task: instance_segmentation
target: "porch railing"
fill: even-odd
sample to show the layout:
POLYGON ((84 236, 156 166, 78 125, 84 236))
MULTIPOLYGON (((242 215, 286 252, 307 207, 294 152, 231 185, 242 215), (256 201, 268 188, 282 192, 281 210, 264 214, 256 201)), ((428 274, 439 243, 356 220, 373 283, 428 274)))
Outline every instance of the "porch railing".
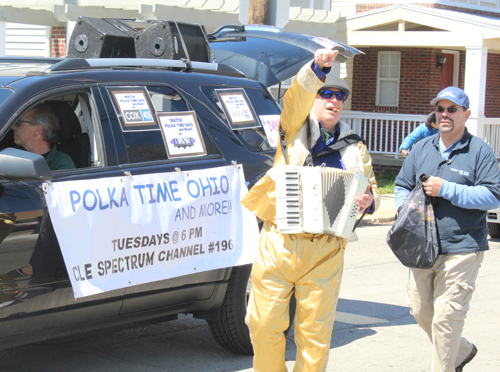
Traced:
MULTIPOLYGON (((397 156, 399 147, 404 138, 426 119, 426 115, 388 114, 367 112, 343 111, 341 118, 359 135, 364 138, 371 153, 392 154, 397 156)), ((497 157, 500 158, 500 118, 486 118, 484 123, 483 138, 492 148, 497 157)))
POLYGON ((500 118, 486 118, 484 125, 484 139, 492 148, 497 157, 500 158, 500 118))
POLYGON ((341 119, 351 126, 355 133, 365 139, 369 152, 373 153, 392 154, 396 155, 403 139, 425 120, 426 115, 392 114, 363 112, 347 111, 343 111, 341 119))

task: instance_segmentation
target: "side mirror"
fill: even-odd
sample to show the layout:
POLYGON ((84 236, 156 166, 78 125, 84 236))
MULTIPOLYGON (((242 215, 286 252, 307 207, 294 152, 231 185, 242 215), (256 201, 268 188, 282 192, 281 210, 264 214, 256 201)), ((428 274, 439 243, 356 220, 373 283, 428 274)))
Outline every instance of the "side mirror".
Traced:
POLYGON ((48 181, 52 179, 52 177, 47 163, 43 156, 26 151, 12 148, 8 148, 0 152, 0 182, 4 180, 13 181, 48 181))

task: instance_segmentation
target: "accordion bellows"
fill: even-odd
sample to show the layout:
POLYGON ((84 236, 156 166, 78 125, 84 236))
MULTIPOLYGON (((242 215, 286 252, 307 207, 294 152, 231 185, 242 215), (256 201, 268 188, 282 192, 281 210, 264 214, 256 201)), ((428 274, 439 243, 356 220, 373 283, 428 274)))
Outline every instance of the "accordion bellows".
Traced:
POLYGON ((364 194, 369 184, 369 179, 352 171, 326 167, 307 167, 287 165, 278 165, 275 174, 276 196, 276 218, 278 231, 285 234, 302 233, 318 234, 322 233, 345 238, 351 235, 359 209, 355 202, 356 197, 364 194))

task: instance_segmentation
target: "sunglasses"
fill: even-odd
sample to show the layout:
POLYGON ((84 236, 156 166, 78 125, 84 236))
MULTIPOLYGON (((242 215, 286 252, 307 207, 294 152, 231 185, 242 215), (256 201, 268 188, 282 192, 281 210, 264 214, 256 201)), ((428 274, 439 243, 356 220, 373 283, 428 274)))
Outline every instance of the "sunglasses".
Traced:
POLYGON ((335 91, 326 89, 322 89, 318 91, 318 93, 321 97, 330 99, 331 98, 332 98, 334 94, 336 98, 339 101, 345 101, 346 97, 346 95, 345 93, 340 91, 335 91))
MULTIPOLYGON (((459 108, 455 106, 453 106, 446 108, 438 105, 437 107, 436 105, 436 112, 442 113, 446 111, 451 114, 452 114, 458 111, 459 108)), ((464 110, 465 112, 465 109, 464 110)))

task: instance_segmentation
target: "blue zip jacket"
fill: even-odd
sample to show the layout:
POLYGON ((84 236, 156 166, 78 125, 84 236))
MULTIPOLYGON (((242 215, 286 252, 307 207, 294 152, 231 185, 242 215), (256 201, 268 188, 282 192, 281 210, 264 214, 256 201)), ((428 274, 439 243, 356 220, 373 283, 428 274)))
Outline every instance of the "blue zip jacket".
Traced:
POLYGON ((417 127, 404 139, 399 148, 400 153, 403 149, 407 150, 413 146, 417 142, 422 139, 438 133, 440 131, 436 128, 431 128, 429 129, 424 121, 417 127))
MULTIPOLYGON (((500 172, 497 160, 490 146, 480 139, 468 133, 466 128, 463 137, 459 140, 447 159, 443 159, 439 149, 440 136, 433 136, 418 142, 405 160, 395 182, 397 187, 410 191, 416 186, 419 176, 423 173, 439 177, 451 183, 469 186, 485 186, 500 201, 500 172)), ((487 211, 478 209, 468 209, 453 205, 446 197, 433 197, 433 204, 441 246, 440 254, 446 254, 488 250, 486 218, 487 211)))

